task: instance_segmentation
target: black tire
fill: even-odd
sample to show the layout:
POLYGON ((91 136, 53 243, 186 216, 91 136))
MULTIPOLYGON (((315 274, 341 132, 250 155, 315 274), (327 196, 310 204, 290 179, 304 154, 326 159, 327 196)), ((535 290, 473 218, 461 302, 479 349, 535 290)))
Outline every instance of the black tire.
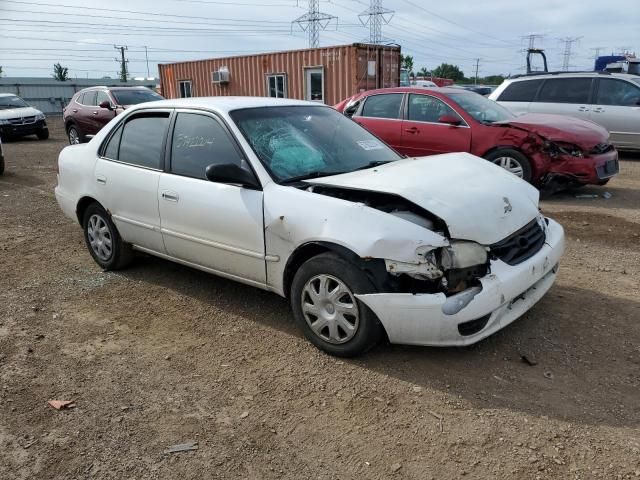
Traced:
POLYGON ((301 266, 295 274, 291 287, 290 302, 295 320, 301 327, 306 338, 317 347, 329 354, 341 357, 351 357, 363 354, 379 342, 383 333, 383 328, 376 316, 367 306, 353 297, 358 309, 358 320, 355 332, 351 338, 343 343, 331 343, 315 333, 307 321, 302 307, 303 297, 303 291, 308 282, 320 275, 326 275, 339 280, 354 294, 375 293, 376 289, 363 271, 334 253, 323 253, 308 260, 301 266))
POLYGON ((508 157, 520 164, 522 171, 522 179, 530 183, 532 182, 532 170, 530 162, 526 156, 517 150, 508 148, 502 148, 491 152, 484 157, 485 159, 494 163, 501 157, 508 157))
POLYGON ((47 129, 42 129, 38 131, 36 135, 39 140, 45 140, 49 138, 49 130, 47 129))
POLYGON ((67 134, 69 142, 71 145, 75 144, 80 143, 84 143, 84 140, 82 135, 78 129, 74 124, 71 124, 67 129, 67 134), (79 142, 75 143, 72 139, 74 134, 76 139, 77 137, 78 141, 79 142), (72 133, 72 129, 74 133, 73 135, 72 133))
POLYGON ((4 173, 5 167, 4 157, 0 156, 0 175, 2 175, 4 173))
POLYGON ((83 226, 85 242, 90 253, 93 258, 105 271, 122 269, 132 262, 133 258, 133 251, 130 245, 124 242, 121 238, 117 229, 102 206, 96 202, 88 206, 83 215, 83 226), (94 217, 101 220, 108 230, 108 235, 111 245, 111 251, 110 255, 99 256, 91 244, 89 226, 90 222, 94 217))

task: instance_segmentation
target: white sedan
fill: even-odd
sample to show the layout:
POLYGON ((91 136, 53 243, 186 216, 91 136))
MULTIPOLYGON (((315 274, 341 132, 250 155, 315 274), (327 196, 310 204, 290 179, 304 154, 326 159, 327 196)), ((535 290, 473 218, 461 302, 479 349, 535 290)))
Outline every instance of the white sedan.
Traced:
POLYGON ((537 190, 501 168, 464 152, 421 158, 403 158, 356 123, 327 106, 309 102, 263 98, 216 97, 169 100, 142 104, 115 118, 88 143, 66 147, 60 154, 56 198, 64 213, 81 224, 90 255, 105 270, 125 267, 136 249, 276 293, 289 299, 294 316, 311 343, 331 354, 345 356, 360 355, 385 336, 393 343, 446 346, 472 344, 503 328, 531 308, 553 284, 564 247, 564 231, 558 223, 539 214, 537 190))

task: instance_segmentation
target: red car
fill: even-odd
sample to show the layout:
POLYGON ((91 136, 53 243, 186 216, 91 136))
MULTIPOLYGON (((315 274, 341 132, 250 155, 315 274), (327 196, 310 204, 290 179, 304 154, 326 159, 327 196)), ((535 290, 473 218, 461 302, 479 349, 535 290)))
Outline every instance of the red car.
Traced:
POLYGON ((63 119, 70 144, 83 143, 95 135, 103 126, 129 106, 140 103, 165 99, 160 95, 144 86, 130 87, 103 87, 92 87, 81 90, 74 95, 63 111, 63 119))
POLYGON ((402 154, 414 157, 453 152, 468 152, 493 162, 540 188, 555 190, 574 185, 604 184, 619 171, 617 150, 609 143, 609 132, 595 123, 558 115, 528 114, 517 117, 495 102, 473 92, 452 88, 427 88, 421 89, 401 87, 368 91, 357 94, 339 103, 335 108, 365 127, 402 154))

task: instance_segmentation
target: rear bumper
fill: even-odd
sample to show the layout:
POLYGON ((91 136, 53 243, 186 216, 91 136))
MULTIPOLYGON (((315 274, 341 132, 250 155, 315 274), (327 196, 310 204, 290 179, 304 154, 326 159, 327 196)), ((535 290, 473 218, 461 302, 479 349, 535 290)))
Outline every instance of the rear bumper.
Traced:
POLYGON ((24 136, 28 135, 35 134, 43 130, 47 130, 48 128, 45 120, 40 120, 33 123, 27 124, 15 124, 0 125, 0 133, 4 136, 24 136))
POLYGON ((476 343, 510 324, 526 312, 543 297, 555 281, 559 261, 564 251, 565 238, 563 228, 555 221, 549 220, 545 245, 532 257, 516 266, 510 266, 499 260, 491 261, 491 273, 480 279, 481 285, 450 297, 441 294, 418 294, 388 293, 355 295, 358 299, 367 305, 377 316, 384 327, 391 342, 396 343, 429 346, 462 346, 476 343), (458 308, 467 301, 465 306, 458 308))
POLYGON ((78 220, 76 209, 76 201, 68 195, 64 194, 60 186, 56 186, 54 191, 56 199, 61 209, 66 216, 73 220, 77 222, 78 220))

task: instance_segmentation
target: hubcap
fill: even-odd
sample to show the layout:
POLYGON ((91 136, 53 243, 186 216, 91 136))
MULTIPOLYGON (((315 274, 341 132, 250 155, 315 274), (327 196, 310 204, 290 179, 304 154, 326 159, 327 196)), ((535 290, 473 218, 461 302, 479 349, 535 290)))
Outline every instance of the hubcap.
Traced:
POLYGON ((523 178, 523 168, 519 161, 513 157, 503 156, 504 157, 499 157, 493 160, 493 163, 501 167, 515 175, 519 177, 519 178, 523 178))
POLYGON ((95 214, 90 217, 87 228, 87 235, 92 249, 96 256, 103 261, 108 261, 111 257, 113 252, 112 245, 112 235, 106 222, 101 216, 95 214))
POLYGON ((312 277, 305 285, 302 292, 301 301, 302 310, 306 321, 313 332, 324 341, 334 344, 342 344, 352 339, 356 333, 359 325, 359 317, 358 306, 352 293, 346 285, 339 279, 330 275, 323 274, 312 277))
POLYGON ((69 131, 69 138, 70 144, 79 144, 80 142, 79 134, 75 128, 71 128, 69 131))

